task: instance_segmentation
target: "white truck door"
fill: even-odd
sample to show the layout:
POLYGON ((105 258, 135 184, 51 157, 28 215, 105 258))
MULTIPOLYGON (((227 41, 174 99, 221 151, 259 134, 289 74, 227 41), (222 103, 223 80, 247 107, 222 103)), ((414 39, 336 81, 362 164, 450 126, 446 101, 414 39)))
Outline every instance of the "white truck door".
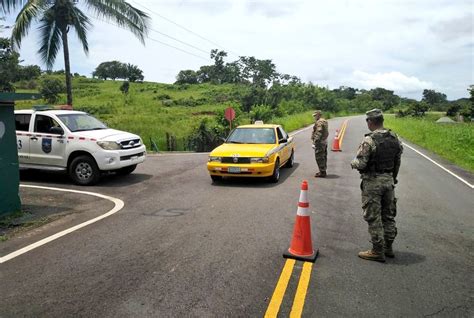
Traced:
POLYGON ((25 163, 29 163, 30 155, 30 139, 31 135, 29 127, 30 127, 31 114, 15 114, 15 121, 17 141, 17 145, 19 161, 20 164, 25 163))
POLYGON ((35 164, 52 166, 63 167, 65 166, 65 150, 66 144, 64 134, 63 135, 52 132, 52 128, 57 127, 63 129, 55 119, 49 116, 36 113, 34 119, 34 123, 33 134, 30 138, 30 163, 35 164))

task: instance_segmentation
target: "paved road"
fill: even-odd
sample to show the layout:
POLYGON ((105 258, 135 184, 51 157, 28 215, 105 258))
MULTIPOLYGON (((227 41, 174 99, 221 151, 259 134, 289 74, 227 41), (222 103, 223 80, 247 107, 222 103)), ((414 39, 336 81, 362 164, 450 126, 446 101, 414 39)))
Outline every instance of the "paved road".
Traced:
MULTIPOLYGON (((349 122, 341 153, 329 153, 328 179, 314 179, 315 165, 307 129, 296 136, 297 149, 295 168, 282 170, 281 183, 273 184, 252 180, 241 180, 212 184, 205 168, 207 154, 169 155, 152 156, 131 175, 125 178, 108 177, 99 186, 79 189, 98 192, 120 198, 125 202, 125 208, 112 216, 0 265, 0 317, 33 316, 42 317, 262 317, 265 312, 285 262, 281 254, 289 246, 301 181, 308 178, 314 243, 320 250, 320 255, 313 267, 303 313, 307 317, 375 316, 406 317, 473 317, 473 283, 474 201, 473 190, 410 150, 405 150, 397 191, 399 236, 395 246, 397 257, 384 264, 364 261, 356 257, 358 251, 369 247, 367 227, 361 216, 359 182, 358 174, 350 169, 349 163, 366 128, 362 117, 352 117, 349 122)), ((39 174, 23 176, 24 183, 74 188, 65 177, 58 175, 39 174)), ((302 264, 297 262, 280 310, 281 317, 287 316, 291 308, 302 264)), ((342 119, 330 120, 330 137, 342 123, 342 119)), ((0 244, 16 244, 15 239, 0 244)))

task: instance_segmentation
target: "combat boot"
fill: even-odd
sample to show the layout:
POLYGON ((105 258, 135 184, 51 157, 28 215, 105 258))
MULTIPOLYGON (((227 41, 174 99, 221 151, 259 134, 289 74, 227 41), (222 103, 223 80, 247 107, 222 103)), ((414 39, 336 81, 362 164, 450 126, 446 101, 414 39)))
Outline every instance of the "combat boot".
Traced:
POLYGON ((361 258, 367 260, 382 262, 385 262, 385 257, 382 246, 378 246, 374 244, 372 249, 367 251, 359 252, 358 255, 361 258))
POLYGON ((315 177, 324 178, 326 178, 327 175, 325 171, 323 172, 317 172, 315 175, 315 177))
POLYGON ((384 254, 386 257, 393 258, 395 257, 395 255, 392 248, 393 240, 385 240, 384 247, 384 254))

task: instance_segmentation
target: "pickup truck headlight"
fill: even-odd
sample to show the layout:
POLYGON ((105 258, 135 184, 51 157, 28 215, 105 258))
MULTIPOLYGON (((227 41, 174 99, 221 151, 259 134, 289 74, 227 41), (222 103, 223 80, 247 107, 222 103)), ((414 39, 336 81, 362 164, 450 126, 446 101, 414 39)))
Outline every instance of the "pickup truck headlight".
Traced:
POLYGON ((105 150, 117 150, 121 149, 121 147, 117 142, 109 141, 97 141, 97 144, 102 148, 105 150))
POLYGON ((257 157, 253 158, 250 158, 250 162, 253 163, 267 163, 269 162, 269 158, 267 157, 257 157))
POLYGON ((211 156, 209 158, 209 162, 219 162, 220 164, 221 160, 221 157, 211 156))

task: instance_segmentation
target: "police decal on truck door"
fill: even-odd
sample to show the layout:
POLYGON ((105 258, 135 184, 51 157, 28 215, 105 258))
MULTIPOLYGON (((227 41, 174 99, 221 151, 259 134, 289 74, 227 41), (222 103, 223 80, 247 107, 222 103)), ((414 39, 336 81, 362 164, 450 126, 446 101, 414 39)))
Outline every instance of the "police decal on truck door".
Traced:
POLYGON ((50 138, 42 138, 42 148, 43 152, 48 153, 50 153, 52 149, 52 139, 50 138))

